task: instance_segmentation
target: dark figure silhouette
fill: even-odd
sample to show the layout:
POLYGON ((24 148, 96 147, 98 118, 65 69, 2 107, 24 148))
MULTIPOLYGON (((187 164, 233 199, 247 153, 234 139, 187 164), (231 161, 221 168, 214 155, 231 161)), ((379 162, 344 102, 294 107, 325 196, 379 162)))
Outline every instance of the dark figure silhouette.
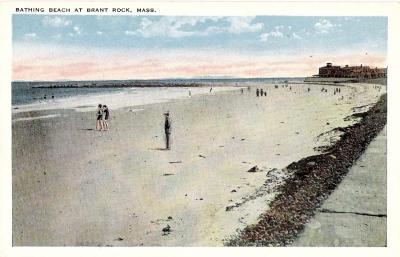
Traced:
POLYGON ((267 96, 267 92, 265 90, 264 95, 265 96, 267 96))
POLYGON ((260 90, 260 95, 263 96, 264 94, 263 89, 260 90))
POLYGON ((257 88, 256 92, 256 96, 259 97, 259 93, 260 93, 259 89, 257 88))
POLYGON ((165 122, 164 127, 166 139, 166 149, 169 150, 170 148, 170 143, 171 127, 171 121, 169 116, 169 112, 165 113, 164 114, 165 118, 165 122))

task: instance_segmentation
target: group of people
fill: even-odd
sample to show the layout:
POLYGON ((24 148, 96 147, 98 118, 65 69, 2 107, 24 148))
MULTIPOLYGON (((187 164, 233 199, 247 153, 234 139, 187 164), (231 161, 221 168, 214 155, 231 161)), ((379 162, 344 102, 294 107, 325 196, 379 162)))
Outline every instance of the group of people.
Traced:
POLYGON ((258 89, 257 87, 256 91, 256 95, 257 97, 262 96, 267 96, 267 92, 262 89, 258 89))
POLYGON ((96 130, 103 131, 109 130, 108 129, 108 120, 110 117, 110 112, 107 106, 105 105, 99 104, 98 107, 96 114, 97 119, 96 122, 96 130))
MULTIPOLYGON (((47 100, 48 98, 46 94, 45 93, 43 97, 33 97, 34 100, 47 100)), ((53 95, 52 94, 51 99, 55 99, 55 96, 53 95)))

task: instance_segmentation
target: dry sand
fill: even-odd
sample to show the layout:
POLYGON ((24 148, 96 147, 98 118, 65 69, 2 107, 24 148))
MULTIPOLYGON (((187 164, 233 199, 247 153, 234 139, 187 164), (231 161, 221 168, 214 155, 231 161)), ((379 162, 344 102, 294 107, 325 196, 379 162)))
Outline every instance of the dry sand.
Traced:
POLYGON ((343 119, 355 112, 363 111, 376 101, 385 90, 377 91, 372 85, 351 84, 341 87, 341 94, 333 95, 333 86, 325 86, 329 93, 320 93, 320 85, 292 85, 292 90, 285 88, 274 89, 272 85, 266 85, 268 97, 255 98, 255 89, 242 95, 238 91, 224 92, 165 103, 134 107, 142 111, 132 112, 127 108, 112 110, 109 132, 94 131, 95 113, 60 110, 20 113, 12 128, 13 142, 13 245, 58 246, 107 246, 221 246, 224 239, 239 229, 256 221, 259 214, 268 208, 268 202, 275 194, 270 193, 254 199, 250 197, 260 188, 268 177, 277 183, 286 175, 280 170, 292 162, 315 153, 314 147, 327 144, 333 135, 317 136, 336 127, 345 126, 356 121, 343 119), (166 110, 170 111, 173 124, 172 133, 173 139, 171 151, 163 151, 163 115, 166 110), (251 173, 245 171, 257 164, 263 171, 251 173), (163 235, 162 230, 167 224, 171 226, 171 233, 163 235), (29 119, 36 116, 61 115, 43 119, 29 119), (246 202, 230 211, 225 208, 242 202, 246 202), (364 110, 352 108, 366 105, 364 110), (311 92, 307 93, 307 87, 311 87, 311 92), (274 172, 267 172, 276 167, 274 172))

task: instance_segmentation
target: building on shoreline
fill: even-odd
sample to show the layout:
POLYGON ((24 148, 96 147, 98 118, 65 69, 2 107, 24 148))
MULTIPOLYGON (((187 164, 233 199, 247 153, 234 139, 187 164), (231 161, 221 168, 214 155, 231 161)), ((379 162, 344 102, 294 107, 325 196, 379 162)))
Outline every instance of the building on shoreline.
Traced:
POLYGON ((368 66, 363 66, 362 64, 359 66, 351 66, 345 65, 344 67, 331 65, 333 63, 327 63, 326 66, 319 68, 319 72, 317 75, 313 75, 314 78, 349 78, 362 79, 387 78, 387 68, 377 68, 379 67, 372 68, 368 66))

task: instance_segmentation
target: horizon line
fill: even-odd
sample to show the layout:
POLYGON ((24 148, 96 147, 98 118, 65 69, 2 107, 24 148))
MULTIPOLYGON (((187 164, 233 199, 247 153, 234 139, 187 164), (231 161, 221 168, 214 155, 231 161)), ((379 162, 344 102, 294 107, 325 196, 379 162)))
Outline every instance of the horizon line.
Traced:
POLYGON ((89 82, 114 81, 152 81, 173 80, 223 80, 244 79, 280 79, 289 78, 287 79, 294 78, 305 78, 309 76, 290 76, 288 77, 218 77, 212 78, 214 77, 196 78, 166 78, 144 79, 116 79, 86 80, 81 80, 77 79, 77 80, 72 79, 64 80, 13 80, 10 82, 89 82))

